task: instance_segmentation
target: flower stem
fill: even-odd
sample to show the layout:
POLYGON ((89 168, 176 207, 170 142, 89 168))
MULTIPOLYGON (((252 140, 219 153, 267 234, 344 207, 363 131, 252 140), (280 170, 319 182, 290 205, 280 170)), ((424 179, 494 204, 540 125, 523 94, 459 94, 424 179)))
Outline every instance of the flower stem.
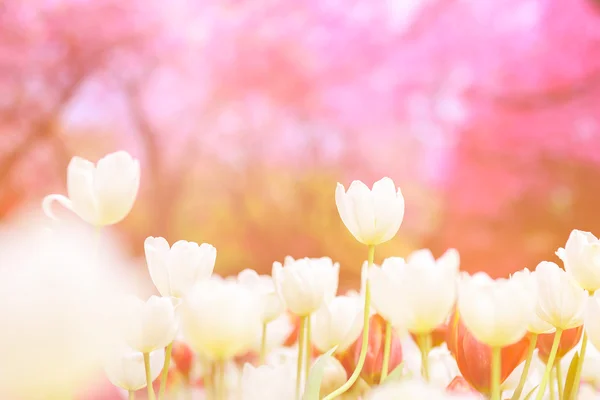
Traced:
POLYGON ((510 400, 519 400, 523 391, 528 375, 532 360, 534 351, 536 347, 538 335, 536 334, 531 334, 529 346, 524 367, 518 385, 513 394, 510 400))
MULTIPOLYGON (((363 329, 361 349, 356 367, 352 374, 346 383, 322 399, 323 400, 331 400, 341 395, 350 389, 357 380, 360 375, 366 359, 369 339, 369 325, 371 304, 370 283, 367 273, 365 289, 364 318, 364 325, 363 329)), ((374 259, 375 245, 370 245, 368 249, 368 268, 372 266, 374 259)))
POLYGON ((389 362, 391 350, 391 341, 392 327, 390 322, 386 322, 384 349, 382 367, 381 375, 380 384, 383 383, 388 374, 389 366, 389 362))
POLYGON ((422 375, 425 381, 429 381, 429 354, 432 344, 432 338, 430 333, 425 334, 421 334, 417 335, 417 340, 421 354, 422 364, 422 375))
POLYGON ((567 400, 573 400, 577 399, 577 395, 580 384, 579 384, 581 377, 582 366, 583 364, 587 346, 588 339, 586 331, 584 330, 581 347, 579 354, 579 360, 576 367, 574 383, 574 387, 571 392, 570 399, 564 399, 567 400))
POLYGON ((135 400, 135 391, 131 390, 129 391, 128 392, 128 400, 135 400))
POLYGON ((537 397, 536 395, 536 400, 540 400, 543 398, 550 376, 551 371, 554 364, 554 362, 562 334, 562 330, 557 328, 554 338, 553 344, 549 355, 548 360, 543 377, 542 381, 539 387, 537 397))
POLYGON ((166 389, 167 381, 169 370, 172 352, 173 342, 171 342, 166 348, 165 359, 161 377, 159 393, 158 400, 163 400, 166 389))
POLYGON ((555 389, 555 367, 553 367, 551 371, 549 386, 549 388, 550 400, 556 400, 555 389))
POLYGON ((491 385, 492 392, 491 400, 501 400, 501 391, 500 387, 501 383, 501 347, 496 346, 492 348, 492 352, 491 375, 491 385))
POLYGON ((300 400, 301 392, 302 378, 304 355, 303 350, 304 352, 305 334, 305 321, 306 323, 305 317, 300 317, 300 323, 298 341, 298 354, 297 363, 296 386, 296 400, 300 400))
POLYGON ((564 384, 562 380, 561 364, 561 360, 557 360, 555 364, 555 370, 558 388, 558 396, 559 400, 563 400, 564 392, 564 384))
POLYGON ((312 361, 312 355, 311 332, 311 319, 310 315, 306 316, 305 329, 305 352, 306 362, 305 369, 306 367, 305 379, 309 379, 308 378, 312 361))
POLYGON ((146 377, 147 388, 148 394, 148 398, 149 400, 153 400, 155 399, 155 395, 152 384, 152 381, 150 365, 150 354, 148 353, 143 353, 144 362, 146 377))
POLYGON ((266 355, 267 332, 267 323, 263 322, 261 339, 260 356, 259 360, 261 365, 263 365, 265 361, 266 355))

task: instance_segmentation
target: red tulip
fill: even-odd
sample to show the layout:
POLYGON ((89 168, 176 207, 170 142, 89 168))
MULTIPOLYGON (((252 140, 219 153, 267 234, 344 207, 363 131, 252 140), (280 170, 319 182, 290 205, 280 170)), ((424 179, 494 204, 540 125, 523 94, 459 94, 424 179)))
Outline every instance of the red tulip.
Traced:
MULTIPOLYGON (((369 340, 366 359, 361 372, 361 376, 367 383, 371 385, 379 383, 381 376, 385 339, 386 321, 378 314, 371 316, 369 324, 369 340)), ((361 334, 355 342, 349 347, 347 351, 337 357, 346 370, 349 377, 354 370, 358 361, 362 345, 362 341, 363 335, 361 334)), ((402 350, 400 341, 396 333, 392 330, 392 336, 389 365, 387 370, 391 371, 402 362, 402 350)))
POLYGON ((447 392, 455 394, 478 394, 478 392, 468 383, 464 377, 460 376, 456 376, 449 384, 446 388, 447 392))
MULTIPOLYGON (((583 326, 577 327, 563 331, 559 344, 558 350, 556 356, 556 360, 560 359, 578 344, 582 336, 583 330, 583 326)), ((538 335, 536 346, 538 350, 538 355, 542 361, 547 362, 551 350, 555 335, 555 333, 550 333, 548 334, 542 334, 538 335)))
MULTIPOLYGON (((449 327, 447 339, 448 348, 452 353, 463 376, 470 385, 478 391, 484 394, 489 394, 491 389, 491 349, 489 346, 477 341, 464 325, 457 311, 455 311, 449 327)), ((501 381, 504 381, 521 362, 525 359, 529 343, 529 337, 526 336, 518 342, 512 345, 504 347, 501 352, 501 381)))
POLYGON ((194 354, 188 345, 183 342, 175 341, 173 345, 171 358, 176 368, 183 377, 188 378, 193 364, 194 358, 194 354))

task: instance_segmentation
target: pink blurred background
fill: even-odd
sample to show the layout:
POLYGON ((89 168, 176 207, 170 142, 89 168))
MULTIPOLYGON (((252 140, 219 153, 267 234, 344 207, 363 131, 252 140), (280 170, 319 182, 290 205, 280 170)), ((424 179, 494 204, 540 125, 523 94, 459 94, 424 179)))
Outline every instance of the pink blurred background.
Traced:
POLYGON ((377 250, 376 260, 429 246, 437 256, 450 246, 461 252, 463 269, 501 276, 546 259, 555 261, 554 250, 564 244, 572 228, 600 232, 600 36, 600 0, 511 0, 501 1, 451 0, 205 0, 200 2, 179 0, 4 0, 0 2, 0 218, 7 218, 26 202, 39 201, 44 194, 65 191, 66 166, 73 154, 95 160, 107 153, 124 148, 143 161, 141 196, 129 217, 115 229, 135 257, 143 254, 143 239, 149 235, 211 243, 218 248, 217 273, 230 274, 249 267, 269 273, 272 262, 287 256, 329 256, 342 263, 342 285, 354 285, 367 250, 353 239, 339 220, 334 199, 336 181, 348 186, 354 178, 371 184, 382 176, 391 176, 405 193, 407 216, 397 238, 377 250))

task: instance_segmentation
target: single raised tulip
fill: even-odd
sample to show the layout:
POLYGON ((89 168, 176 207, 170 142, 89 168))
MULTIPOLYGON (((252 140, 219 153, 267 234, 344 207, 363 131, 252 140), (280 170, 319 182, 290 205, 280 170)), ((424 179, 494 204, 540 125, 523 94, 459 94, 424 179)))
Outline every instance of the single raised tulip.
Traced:
POLYGON ((541 262, 537 267, 535 273, 538 289, 538 301, 536 312, 540 318, 558 329, 565 330, 577 327, 583 324, 583 316, 586 303, 588 296, 587 292, 578 285, 571 276, 554 263, 550 262, 541 262))
MULTIPOLYGON (((578 344, 582 336, 583 330, 583 326, 579 326, 579 327, 568 329, 562 332, 557 352, 555 357, 556 357, 557 362, 578 344)), ((548 360, 555 336, 555 333, 549 333, 547 334, 540 334, 537 339, 536 346, 538 350, 538 356, 545 364, 548 360)))
MULTIPOLYGON (((105 363, 105 372, 107 377, 113 385, 129 391, 135 391, 145 387, 147 383, 143 354, 126 346, 117 346, 108 356, 105 363)), ((165 355, 164 349, 159 349, 150 353, 150 368, 152 380, 153 382, 161 372, 164 364, 165 355)))
POLYGON ((323 304, 332 300, 335 296, 338 288, 339 264, 326 257, 322 258, 306 258, 295 260, 287 257, 285 266, 278 262, 273 263, 272 274, 275 285, 278 294, 291 312, 299 316, 307 316, 318 310, 323 304))
MULTIPOLYGON (((535 277, 536 273, 532 272, 526 268, 513 274, 510 278, 512 280, 520 280, 527 288, 527 290, 535 300, 536 304, 536 310, 539 306, 539 298, 537 281, 535 277)), ((555 327, 543 320, 538 315, 536 311, 531 314, 531 319, 528 325, 528 331, 534 334, 550 333, 555 331, 555 327)))
POLYGON ((437 260, 433 256, 428 249, 413 252, 408 258, 406 262, 399 258, 385 259, 380 269, 375 266, 370 269, 370 277, 373 290, 372 296, 374 307, 395 326, 401 327, 415 334, 429 334, 446 321, 456 301, 457 288, 454 283, 458 277, 459 259, 458 252, 453 249, 449 250, 437 260))
POLYGON ((132 208, 138 193, 140 178, 140 162, 124 151, 119 151, 107 155, 99 160, 96 164, 80 157, 73 157, 68 166, 67 173, 67 188, 68 196, 53 194, 45 197, 42 206, 47 215, 56 219, 51 209, 52 203, 56 201, 79 216, 83 220, 95 226, 99 227, 118 223, 126 217, 132 208))
POLYGON ((146 259, 150 275, 157 289, 162 296, 182 297, 199 280, 208 279, 213 272, 216 259, 216 250, 212 245, 204 243, 199 246, 197 243, 181 240, 176 242, 170 247, 167 241, 161 237, 148 237, 144 244, 146 259))
POLYGON ((195 351, 212 360, 227 360, 245 353, 251 349, 256 340, 257 334, 261 331, 263 310, 260 297, 250 290, 234 281, 220 279, 214 277, 209 280, 198 282, 187 295, 182 305, 182 330, 187 342, 195 351))
POLYGON ((592 233, 578 230, 573 230, 570 235, 564 248, 558 249, 556 253, 563 262, 566 271, 571 274, 577 283, 583 288, 591 292, 593 292, 600 288, 600 241, 592 233))
POLYGON ((338 183, 335 194, 336 203, 341 219, 353 236, 360 242, 367 245, 377 245, 388 241, 394 237, 399 229, 403 220, 405 204, 401 191, 390 178, 386 177, 376 182, 371 190, 363 183, 359 181, 353 181, 347 192, 342 184, 338 183))
POLYGON ((123 322, 124 326, 123 337, 127 344, 135 350, 144 353, 149 353, 157 349, 165 347, 171 343, 177 334, 178 326, 175 311, 176 305, 172 298, 166 298, 155 296, 151 296, 146 302, 134 296, 129 296, 125 302, 124 307, 123 322))
POLYGON ((263 305, 263 310, 262 319, 263 323, 268 323, 276 319, 282 314, 285 309, 284 303, 278 295, 275 289, 275 285, 271 276, 265 275, 260 275, 255 271, 251 269, 246 269, 237 274, 237 279, 238 283, 255 292, 262 299, 263 305))
POLYGON ((458 310, 465 325, 477 340, 493 347, 504 347, 520 341, 525 335, 535 309, 535 298, 527 290, 527 286, 520 280, 513 280, 501 279, 493 280, 486 275, 481 273, 474 276, 465 276, 460 283, 458 302, 458 310))
MULTIPOLYGON (((480 392, 485 394, 489 394, 491 389, 491 360, 492 356, 491 347, 477 340, 464 324, 458 312, 455 312, 449 325, 447 342, 449 349, 456 359, 458 368, 463 376, 469 384, 480 392)), ((515 343, 502 348, 501 353, 501 382, 503 382, 521 362, 525 359, 529 344, 529 337, 525 336, 520 340, 515 343)))
POLYGON ((293 399, 295 395, 295 368, 289 363, 274 365, 266 365, 255 367, 249 364, 244 364, 241 381, 241 400, 274 400, 293 399))
POLYGON ((585 312, 585 330, 590 340, 594 346, 598 349, 600 349, 600 291, 589 298, 586 305, 585 312))
MULTIPOLYGON (((366 360, 361 372, 361 377, 369 384, 375 384, 380 382, 381 374, 383 363, 384 344, 386 325, 386 321, 379 315, 376 314, 370 317, 369 337, 366 360)), ((351 374, 354 370, 362 348, 362 333, 354 343, 345 353, 341 353, 337 356, 345 367, 347 372, 351 374)), ((391 345, 389 365, 389 371, 391 371, 403 361, 402 349, 400 340, 396 332, 392 330, 391 345)))
POLYGON ((352 295, 348 296, 340 296, 336 297, 330 302, 324 305, 312 315, 312 342, 318 351, 324 353, 337 345, 336 352, 343 352, 357 339, 363 328, 363 312, 364 306, 363 301, 359 296, 352 295))

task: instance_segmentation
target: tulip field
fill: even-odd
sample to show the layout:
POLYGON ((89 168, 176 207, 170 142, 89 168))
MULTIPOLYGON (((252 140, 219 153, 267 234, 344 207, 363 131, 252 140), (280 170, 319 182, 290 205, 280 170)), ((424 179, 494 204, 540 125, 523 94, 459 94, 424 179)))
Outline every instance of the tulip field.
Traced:
POLYGON ((214 272, 218 249, 211 245, 180 240, 170 245, 163 237, 148 237, 144 244, 147 271, 158 293, 142 298, 136 294, 135 277, 124 273, 128 261, 115 240, 102 235, 104 229, 123 220, 135 204, 141 177, 140 163, 125 151, 106 155, 95 163, 75 156, 67 168, 67 195, 51 194, 42 201, 42 216, 36 209, 17 219, 1 234, 0 249, 6 258, 20 264, 20 269, 9 270, 0 292, 0 317, 10 328, 0 343, 3 399, 79 399, 101 369, 122 398, 234 400, 429 399, 595 399, 597 368, 600 356, 600 241, 591 233, 573 230, 564 247, 555 251, 563 266, 543 260, 533 270, 521 269, 506 279, 461 272, 459 251, 450 249, 436 259, 429 249, 416 250, 406 257, 377 258, 376 247, 392 239, 401 228, 405 211, 404 195, 389 177, 368 186, 356 180, 346 189, 341 183, 330 191, 347 231, 366 249, 359 288, 342 293, 338 290, 340 265, 329 257, 275 260, 270 276, 246 268, 236 276, 222 277, 214 272), (57 217, 57 206, 68 210, 70 218, 57 217))

